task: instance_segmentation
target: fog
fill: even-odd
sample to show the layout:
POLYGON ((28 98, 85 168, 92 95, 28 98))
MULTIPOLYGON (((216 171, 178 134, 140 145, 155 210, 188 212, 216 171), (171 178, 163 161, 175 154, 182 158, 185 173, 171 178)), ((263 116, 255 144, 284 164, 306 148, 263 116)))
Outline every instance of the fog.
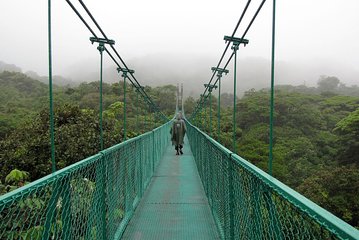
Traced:
MULTIPOLYGON (((208 82, 212 74, 210 68, 216 65, 225 47, 223 36, 231 34, 239 18, 246 1, 223 0, 219 1, 193 1, 187 0, 179 1, 157 0, 151 1, 137 0, 125 1, 105 0, 101 1, 90 0, 84 1, 108 36, 116 41, 115 47, 129 66, 136 71, 136 77, 142 84, 157 85, 184 83, 185 94, 197 94, 203 91, 203 84, 208 82)), ((277 1, 276 62, 276 84, 286 84, 315 86, 320 75, 336 76, 347 85, 359 84, 359 46, 357 42, 359 35, 359 0, 319 0, 285 1, 277 1)), ((23 72, 33 71, 41 75, 47 75, 47 1, 1 0, 0 5, 0 61, 20 67, 23 72)), ((91 45, 89 40, 90 34, 65 1, 53 1, 53 74, 62 76, 74 82, 98 80, 99 70, 99 55, 95 45, 91 45)), ((238 53, 238 91, 244 91, 251 88, 260 88, 270 86, 271 22, 272 1, 267 1, 247 36, 249 43, 245 48, 241 47, 238 53)), ((115 66, 105 53, 104 72, 104 82, 114 82, 120 79, 115 66)), ((253 0, 248 12, 236 35, 240 37, 261 1, 253 0)), ((232 91, 233 76, 231 71, 223 80, 224 91, 232 91)), ((74 0, 74 5, 85 14, 78 2, 74 0)), ((232 70, 233 62, 227 68, 232 70)), ((228 59, 230 50, 224 60, 228 59)))

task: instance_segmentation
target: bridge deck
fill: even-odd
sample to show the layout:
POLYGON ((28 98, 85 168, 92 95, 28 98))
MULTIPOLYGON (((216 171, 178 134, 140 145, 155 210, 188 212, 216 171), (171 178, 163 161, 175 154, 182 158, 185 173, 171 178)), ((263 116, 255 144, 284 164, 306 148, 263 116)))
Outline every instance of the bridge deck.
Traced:
POLYGON ((169 146, 154 175, 151 182, 125 231, 122 239, 219 239, 216 227, 212 217, 208 203, 197 170, 193 156, 188 143, 188 139, 185 139, 184 154, 181 156, 176 156, 173 146, 169 146))

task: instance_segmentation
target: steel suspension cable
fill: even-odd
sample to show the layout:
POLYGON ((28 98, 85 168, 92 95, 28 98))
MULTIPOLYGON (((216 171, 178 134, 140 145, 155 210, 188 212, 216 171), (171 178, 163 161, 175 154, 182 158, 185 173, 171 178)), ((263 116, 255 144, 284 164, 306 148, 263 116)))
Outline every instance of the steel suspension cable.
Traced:
MULTIPOLYGON (((245 13, 246 13, 251 2, 251 0, 248 0, 246 5, 239 19, 231 36, 232 37, 234 37, 235 34, 238 29, 238 28, 244 17, 245 13)), ((230 45, 230 43, 229 41, 225 48, 217 65, 217 68, 219 68, 220 64, 221 64, 226 53, 230 45)), ((209 85, 210 85, 216 73, 217 72, 213 72, 213 73, 208 84, 209 85)), ((207 86, 204 91, 203 96, 205 95, 208 89, 207 86)))
MULTIPOLYGON (((266 1, 267 0, 262 0, 261 4, 260 5, 257 9, 254 15, 251 20, 246 29, 242 35, 241 39, 244 39, 251 27, 257 17, 263 6, 266 1)), ((225 52, 223 53, 218 65, 217 64, 217 68, 219 67, 227 50, 229 46, 230 42, 229 41, 225 49, 225 52)), ((232 59, 235 54, 232 51, 232 53, 223 68, 223 69, 227 69, 226 68, 232 59)), ((246 6, 243 12, 239 21, 239 23, 242 19, 250 3, 250 1, 248 1, 246 6)), ((239 25, 238 23, 237 25, 234 32, 233 32, 231 37, 234 37, 235 32, 236 32, 239 25)), ((212 82, 215 72, 214 72, 209 82, 209 84, 212 82)), ((213 85, 216 85, 218 81, 218 78, 214 83, 213 85)), ((206 88, 203 94, 204 95, 206 94, 207 88, 206 88)), ((197 105, 195 109, 197 109, 198 105, 197 105)))
MULTIPOLYGON (((244 33, 242 35, 241 39, 244 39, 248 32, 258 15, 263 6, 266 1, 267 0, 262 0, 262 1, 254 16, 252 18, 244 33)), ((231 61, 234 55, 235 55, 233 51, 229 58, 225 65, 224 65, 223 69, 227 69, 226 68, 231 61)), ((216 85, 218 81, 218 79, 217 78, 217 81, 213 84, 216 85)))
MULTIPOLYGON (((66 1, 75 13, 91 33, 94 37, 98 38, 97 34, 94 31, 89 25, 79 12, 74 6, 71 2, 70 0, 66 0, 66 1)), ((81 4, 84 8, 87 13, 93 21, 105 38, 106 38, 107 41, 108 39, 106 35, 95 19, 92 15, 91 13, 83 2, 79 0, 81 4)), ((167 120, 167 117, 163 114, 152 100, 148 95, 143 89, 141 89, 140 94, 141 94, 143 98, 147 98, 150 101, 149 104, 152 104, 157 111, 160 112, 162 117, 167 120)), ((115 53, 117 57, 118 57, 125 67, 127 70, 128 68, 127 66, 115 48, 111 45, 111 47, 115 53)), ((118 67, 120 67, 121 66, 105 46, 105 48, 106 52, 118 67)), ((136 85, 131 78, 128 78, 132 84, 136 87, 140 85, 138 81, 134 76, 131 72, 130 74, 136 83, 136 85)))
POLYGON ((98 38, 94 31, 91 28, 84 19, 80 13, 79 13, 70 0, 66 0, 66 1, 72 9, 84 24, 92 34, 94 37, 98 38))
MULTIPOLYGON (((106 40, 108 40, 108 38, 107 36, 96 20, 93 16, 89 9, 87 7, 82 0, 79 0, 79 1, 81 5, 89 16, 98 29, 106 40)), ((110 45, 110 46, 126 69, 130 69, 128 67, 113 45, 110 45)), ((158 112, 160 110, 155 105, 152 100, 147 94, 147 93, 143 91, 143 92, 150 101, 155 107, 155 108, 158 112)), ((140 84, 131 72, 129 72, 132 77, 137 84, 138 87, 141 86, 140 84)), ((132 84, 136 86, 131 80, 132 79, 128 78, 131 82, 132 84)), ((160 114, 164 116, 162 112, 160 114)))

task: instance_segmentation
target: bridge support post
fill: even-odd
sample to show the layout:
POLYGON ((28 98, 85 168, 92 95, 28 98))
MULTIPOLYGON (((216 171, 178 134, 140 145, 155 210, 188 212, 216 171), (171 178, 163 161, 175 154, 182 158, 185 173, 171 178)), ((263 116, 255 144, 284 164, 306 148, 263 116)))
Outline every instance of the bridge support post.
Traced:
POLYGON ((52 171, 53 173, 56 171, 55 150, 54 129, 54 121, 53 100, 53 96, 52 75, 52 55, 51 26, 51 0, 48 0, 48 50, 49 70, 49 101, 50 121, 50 132, 51 152, 52 171))
POLYGON ((236 77, 237 59, 237 55, 238 45, 233 45, 232 48, 234 51, 235 56, 234 63, 234 83, 233 92, 234 90, 233 96, 234 94, 233 101, 233 148, 232 146, 233 150, 232 150, 235 154, 236 152, 236 87, 236 77))
POLYGON ((44 229, 42 237, 43 240, 47 239, 51 239, 51 233, 52 225, 55 224, 56 224, 56 216, 57 212, 56 208, 61 191, 61 184, 58 183, 60 182, 55 182, 52 187, 53 192, 52 190, 51 198, 50 198, 48 206, 46 210, 46 216, 44 225, 44 229))
POLYGON ((65 179, 63 190, 63 206, 61 220, 62 218, 63 230, 63 239, 67 240, 71 239, 72 233, 72 224, 71 217, 72 219, 71 198, 71 192, 70 179, 68 178, 65 179))
POLYGON ((221 96, 221 77, 219 77, 218 80, 219 81, 218 84, 218 88, 219 90, 218 95, 218 99, 217 116, 217 141, 220 142, 220 134, 221 130, 220 125, 220 112, 221 96))
POLYGON ((140 86, 136 86, 136 91, 135 89, 136 93, 136 130, 138 133, 138 134, 140 133, 139 126, 139 117, 138 119, 139 113, 139 94, 140 90, 143 90, 144 88, 145 87, 138 85, 140 86))
POLYGON ((203 132, 207 132, 209 130, 205 126, 209 124, 206 124, 207 120, 207 108, 206 103, 207 105, 207 99, 208 95, 206 96, 202 94, 201 95, 202 101, 200 110, 200 114, 202 111, 204 115, 201 120, 201 125, 200 129, 201 128, 203 132))
POLYGON ((139 135, 139 118, 138 120, 139 112, 139 93, 137 89, 136 90, 136 106, 137 104, 136 109, 136 130, 138 133, 139 135))
POLYGON ((205 122, 203 127, 204 129, 203 130, 208 133, 208 129, 206 127, 207 123, 206 125, 207 117, 207 110, 206 101, 203 103, 205 104, 204 107, 205 118, 205 122))
POLYGON ((204 84, 205 87, 208 88, 209 94, 208 93, 209 99, 209 134, 212 138, 212 90, 217 88, 217 86, 215 85, 204 84))
POLYGON ((127 118, 126 113, 127 109, 126 106, 127 108, 126 99, 126 80, 127 76, 128 75, 124 76, 124 85, 123 83, 124 89, 124 100, 123 98, 124 103, 123 114, 124 130, 124 141, 128 140, 127 139, 127 131, 126 127, 127 127, 126 125, 127 121, 126 116, 127 118))
POLYGON ((139 164, 139 169, 138 173, 139 181, 139 189, 138 193, 139 199, 141 199, 143 194, 144 181, 143 180, 143 173, 144 169, 143 162, 144 162, 142 156, 144 154, 142 154, 141 143, 137 143, 137 147, 138 151, 137 152, 138 156, 138 160, 136 162, 140 163, 139 164))
POLYGON ((229 71, 225 69, 214 67, 212 67, 211 70, 215 72, 217 72, 218 82, 218 90, 219 88, 218 97, 218 104, 217 121, 217 141, 220 142, 220 134, 221 130, 220 123, 220 116, 221 98, 221 81, 222 75, 223 73, 227 74, 229 71))
POLYGON ((232 158, 232 154, 229 155, 228 177, 228 181, 229 187, 228 185, 229 193, 229 235, 229 239, 234 240, 235 238, 235 233, 234 229, 235 225, 234 223, 235 219, 235 212, 234 214, 235 206, 234 201, 235 201, 233 181, 234 183, 234 179, 233 173, 234 169, 233 168, 233 164, 231 158, 232 158))
POLYGON ((98 42, 99 44, 98 48, 97 46, 97 50, 99 50, 100 54, 100 104, 99 115, 100 135, 100 150, 103 150, 104 146, 103 141, 103 124, 102 126, 103 120, 103 92, 102 88, 103 78, 102 80, 103 74, 103 51, 105 50, 105 46, 103 45, 107 44, 114 45, 115 43, 115 41, 107 39, 105 39, 94 37, 90 37, 90 40, 93 45, 94 42, 98 42))
POLYGON ((127 121, 126 116, 127 109, 126 108, 126 80, 128 76, 127 75, 128 73, 132 74, 136 71, 130 69, 124 68, 120 68, 121 67, 117 68, 118 73, 119 72, 122 72, 122 76, 124 79, 124 100, 123 98, 124 104, 123 116, 124 126, 124 141, 126 141, 127 137, 127 132, 126 125, 127 121))
POLYGON ((99 186, 101 189, 101 204, 100 202, 101 210, 101 221, 100 225, 101 231, 101 235, 102 237, 98 239, 103 239, 103 240, 107 239, 107 219, 106 215, 107 211, 106 196, 106 180, 107 182, 106 175, 106 163, 105 159, 104 154, 102 154, 100 168, 101 168, 100 175, 100 182, 99 186))
POLYGON ((273 128, 274 116, 273 118, 274 112, 274 74, 275 54, 275 26, 276 0, 273 0, 273 7, 272 28, 272 46, 271 67, 271 90, 270 111, 270 129, 269 150, 269 162, 268 164, 269 174, 272 175, 272 171, 273 151, 273 128))
POLYGON ((241 43, 245 45, 244 46, 250 42, 246 39, 238 38, 234 37, 224 36, 224 39, 227 43, 227 41, 232 42, 233 46, 232 44, 231 50, 232 49, 234 53, 234 85, 233 109, 233 152, 236 153, 236 97, 236 91, 237 85, 236 87, 237 73, 237 52, 241 43))
POLYGON ((103 84, 103 78, 102 80, 103 72, 103 52, 104 48, 103 44, 101 44, 97 47, 100 52, 101 59, 100 64, 101 65, 100 70, 100 108, 99 112, 100 116, 100 123, 99 121, 100 127, 100 150, 102 150, 104 149, 103 138, 103 88, 102 90, 103 84))
POLYGON ((152 135, 151 133, 152 137, 152 174, 154 174, 155 166, 155 137, 154 130, 152 130, 152 135))

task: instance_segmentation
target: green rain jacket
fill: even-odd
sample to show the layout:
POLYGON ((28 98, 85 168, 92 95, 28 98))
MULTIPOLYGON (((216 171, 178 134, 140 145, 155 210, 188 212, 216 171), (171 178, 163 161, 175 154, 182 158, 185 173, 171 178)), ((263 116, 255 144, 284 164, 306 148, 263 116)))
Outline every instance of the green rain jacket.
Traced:
POLYGON ((175 146, 182 145, 183 145, 184 141, 183 142, 186 131, 186 126, 184 120, 180 119, 179 119, 174 120, 170 133, 171 133, 172 146, 173 145, 177 145, 175 146))

